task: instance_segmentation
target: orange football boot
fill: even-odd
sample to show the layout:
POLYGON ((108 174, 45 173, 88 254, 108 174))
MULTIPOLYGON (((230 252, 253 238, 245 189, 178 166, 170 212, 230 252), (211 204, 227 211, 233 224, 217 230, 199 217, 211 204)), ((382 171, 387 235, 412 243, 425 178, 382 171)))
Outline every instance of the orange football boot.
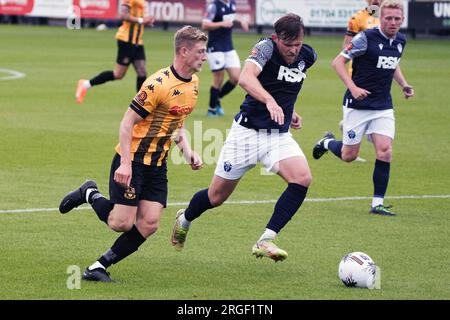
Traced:
POLYGON ((84 82, 88 80, 82 79, 81 78, 78 82, 76 92, 76 100, 78 104, 84 103, 83 102, 84 98, 87 92, 87 90, 83 85, 84 82))

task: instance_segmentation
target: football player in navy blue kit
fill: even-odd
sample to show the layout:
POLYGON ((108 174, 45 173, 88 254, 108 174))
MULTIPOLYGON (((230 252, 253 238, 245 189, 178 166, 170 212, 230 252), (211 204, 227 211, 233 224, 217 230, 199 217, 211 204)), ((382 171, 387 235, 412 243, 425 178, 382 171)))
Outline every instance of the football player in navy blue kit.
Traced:
POLYGON ((312 178, 308 163, 301 149, 290 133, 288 128, 301 129, 301 118, 293 109, 305 78, 307 70, 315 63, 317 56, 313 48, 303 43, 304 35, 304 26, 301 18, 295 14, 288 14, 278 19, 274 25, 275 32, 271 38, 260 40, 253 48, 250 55, 246 61, 239 79, 239 84, 247 93, 221 151, 214 175, 208 189, 201 190, 194 195, 188 207, 178 211, 172 235, 172 243, 177 251, 183 248, 191 222, 207 210, 219 206, 232 194, 243 175, 259 163, 263 164, 267 171, 274 172, 287 182, 287 187, 278 200, 265 230, 252 248, 252 253, 258 257, 267 257, 277 261, 286 259, 288 254, 274 243, 276 236, 291 219, 303 203, 312 178))
POLYGON ((408 84, 401 71, 399 63, 406 44, 405 36, 399 32, 404 18, 402 1, 394 0, 385 0, 381 6, 380 26, 358 33, 351 42, 335 59, 332 65, 335 70, 348 89, 345 93, 343 101, 343 141, 336 141, 332 133, 328 132, 313 148, 313 158, 318 159, 329 150, 339 158, 347 162, 354 161, 358 155, 362 139, 365 133, 374 146, 376 154, 376 159, 373 174, 374 193, 370 213, 391 216, 395 215, 383 201, 388 186, 392 153, 392 144, 395 134, 395 121, 391 93, 391 86, 393 78, 400 85, 406 98, 412 97, 414 93, 413 87, 408 84), (353 73, 351 78, 344 65, 353 59, 353 73))
POLYGON ((232 37, 232 33, 235 21, 239 22, 242 29, 246 32, 248 31, 248 23, 236 16, 236 0, 213 0, 208 6, 206 15, 202 22, 202 29, 208 31, 208 62, 213 75, 213 82, 210 91, 210 98, 207 116, 212 117, 225 115, 219 100, 229 93, 234 89, 238 82, 241 69, 240 59, 236 51, 233 46, 232 37), (226 69, 229 79, 223 84, 225 72, 226 69))

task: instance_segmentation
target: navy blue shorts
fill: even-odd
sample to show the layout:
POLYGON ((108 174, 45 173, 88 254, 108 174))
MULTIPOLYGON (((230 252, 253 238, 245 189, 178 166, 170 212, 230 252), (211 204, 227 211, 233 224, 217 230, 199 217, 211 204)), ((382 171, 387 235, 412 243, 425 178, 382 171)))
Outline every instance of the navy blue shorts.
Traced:
POLYGON ((114 180, 114 173, 120 165, 120 160, 121 158, 119 154, 115 154, 111 165, 109 187, 110 200, 114 203, 130 206, 138 206, 138 202, 141 200, 146 200, 161 203, 165 209, 167 202, 168 190, 167 167, 165 163, 163 166, 152 166, 141 164, 143 163, 132 162, 132 177, 130 187, 126 188, 118 184, 114 180))
POLYGON ((144 47, 143 45, 136 45, 122 41, 118 40, 117 43, 118 47, 118 51, 116 61, 119 64, 124 66, 128 66, 136 60, 144 60, 146 59, 144 47))

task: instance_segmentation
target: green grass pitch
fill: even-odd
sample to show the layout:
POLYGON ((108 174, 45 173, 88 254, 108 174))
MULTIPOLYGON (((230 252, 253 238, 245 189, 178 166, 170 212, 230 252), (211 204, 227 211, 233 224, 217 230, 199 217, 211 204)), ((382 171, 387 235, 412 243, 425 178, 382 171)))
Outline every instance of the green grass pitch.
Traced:
MULTIPOLYGON (((107 195, 109 169, 118 135, 119 122, 134 94, 135 72, 131 69, 123 80, 105 84, 89 91, 83 105, 77 105, 73 96, 78 78, 91 78, 100 72, 114 68, 116 52, 114 31, 72 30, 54 27, 7 26, 0 27, 0 69, 17 70, 27 75, 22 79, 0 81, 0 261, 0 299, 272 299, 450 299, 450 131, 449 88, 450 60, 448 40, 410 40, 401 63, 403 72, 416 91, 416 97, 406 102, 397 84, 393 85, 397 129, 388 195, 387 204, 393 204, 398 216, 393 218, 368 215, 372 190, 373 148, 367 141, 363 142, 361 154, 369 162, 346 164, 327 154, 319 162, 312 159, 311 148, 327 129, 339 134, 338 123, 341 117, 341 102, 344 86, 329 65, 339 50, 343 36, 329 37, 313 35, 304 40, 318 51, 319 60, 309 73, 297 103, 297 110, 303 118, 303 128, 292 133, 308 158, 314 179, 308 194, 308 200, 278 237, 278 244, 290 254, 282 264, 251 256, 251 248, 263 230, 273 210, 274 202, 286 186, 277 176, 261 175, 260 166, 246 175, 228 203, 205 214, 193 224, 184 251, 180 253, 173 250, 169 240, 175 213, 182 205, 168 205, 158 231, 136 253, 110 269, 115 284, 81 283, 81 289, 68 289, 69 266, 77 266, 82 270, 109 248, 118 235, 99 222, 92 210, 85 209, 61 216, 56 209, 62 196, 88 178, 96 179, 102 192, 107 195), (348 289, 338 280, 337 269, 341 257, 351 251, 363 251, 370 255, 381 269, 381 288, 377 290, 348 289), (26 212, 21 209, 44 209, 50 210, 26 212), (353 198, 348 200, 323 200, 344 197, 353 198), (439 196, 432 198, 419 198, 424 195, 439 196), (250 202, 256 200, 268 200, 261 203, 250 202)), ((206 119, 211 74, 206 63, 200 75, 200 97, 196 109, 185 125, 192 132, 201 125, 200 135, 193 135, 193 145, 201 146, 205 157, 217 157, 217 150, 211 148, 215 135, 208 142, 207 129, 219 129, 224 135, 245 94, 239 87, 222 101, 227 116, 219 119, 206 119)), ((192 172, 188 165, 178 165, 169 161, 169 203, 186 203, 197 190, 208 187, 215 165, 210 163, 200 172, 192 172)), ((172 62, 172 32, 147 30, 144 37, 150 74, 172 62)), ((260 34, 235 34, 235 45, 243 62, 260 34)))

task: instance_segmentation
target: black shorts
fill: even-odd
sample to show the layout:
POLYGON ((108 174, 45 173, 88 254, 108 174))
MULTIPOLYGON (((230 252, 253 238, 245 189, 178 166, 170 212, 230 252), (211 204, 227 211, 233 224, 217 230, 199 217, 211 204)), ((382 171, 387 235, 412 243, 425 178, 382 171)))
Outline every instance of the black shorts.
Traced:
POLYGON ((125 66, 129 66, 130 64, 136 60, 146 60, 144 46, 142 45, 134 45, 134 44, 118 40, 117 42, 118 48, 118 50, 116 62, 121 65, 125 66))
POLYGON ((132 162, 132 176, 131 183, 129 188, 125 188, 114 181, 114 173, 120 165, 120 155, 115 154, 111 165, 109 185, 110 202, 131 206, 138 206, 138 202, 141 200, 146 200, 161 203, 165 209, 167 202, 168 188, 167 171, 167 167, 165 163, 163 166, 151 166, 140 163, 132 162))

